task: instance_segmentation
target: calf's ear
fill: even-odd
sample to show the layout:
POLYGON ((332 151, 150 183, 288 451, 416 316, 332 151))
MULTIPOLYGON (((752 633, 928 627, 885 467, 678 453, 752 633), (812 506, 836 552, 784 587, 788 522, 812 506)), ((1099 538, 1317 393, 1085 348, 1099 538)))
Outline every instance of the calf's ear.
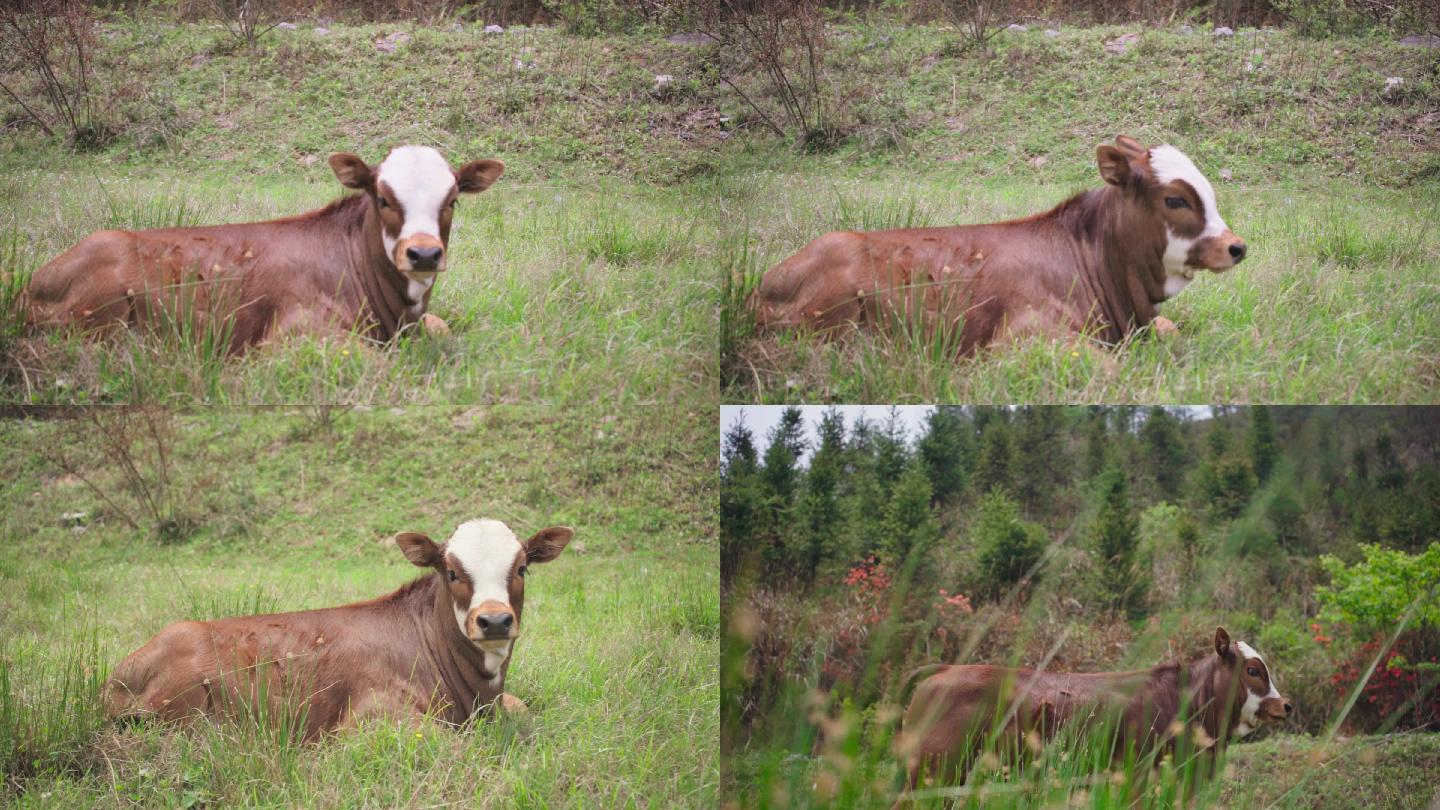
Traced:
POLYGON ((443 563, 444 557, 440 548, 426 535, 414 532, 402 532, 395 537, 395 541, 410 562, 419 567, 434 567, 438 569, 443 563))
POLYGON ((477 193, 483 191, 500 178, 504 171, 505 165, 502 161, 491 159, 474 161, 467 164, 455 173, 459 192, 465 193, 477 193))
POLYGON ((558 526, 543 529, 527 540, 525 544, 527 563, 543 563, 554 559, 558 556, 573 537, 574 531, 571 527, 558 526))
POLYGON ((1115 147, 1108 145, 1102 145, 1097 148, 1097 164, 1102 178, 1108 184, 1121 187, 1125 186, 1130 180, 1131 176, 1129 161, 1125 154, 1115 147))
POLYGON ((1231 641, 1226 630, 1222 627, 1217 627, 1215 638, 1215 649, 1217 654, 1223 659, 1230 659, 1233 655, 1233 651, 1231 647, 1231 641))
POLYGON ((358 156, 348 153, 337 153, 330 156, 329 163, 338 180, 345 186, 352 189, 365 190, 373 188, 374 182, 374 176, 369 166, 358 156))
POLYGON ((1137 158, 1145 154, 1147 150, 1140 142, 1129 136, 1121 134, 1116 137, 1115 143, 1118 148, 1131 159, 1137 158))

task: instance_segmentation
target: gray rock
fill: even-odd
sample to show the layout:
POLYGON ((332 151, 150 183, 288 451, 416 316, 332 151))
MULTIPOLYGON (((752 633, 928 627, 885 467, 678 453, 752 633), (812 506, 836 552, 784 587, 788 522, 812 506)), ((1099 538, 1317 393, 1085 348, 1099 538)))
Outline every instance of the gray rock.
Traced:
POLYGON ((1060 36, 1060 31, 1055 29, 1047 29, 1043 32, 1046 37, 1054 38, 1060 36))
POLYGON ((1233 37, 1235 34, 1234 30, 1225 26, 1219 26, 1212 31, 1212 36, 1219 37, 1233 37))
POLYGON ((1104 49, 1107 53, 1114 54, 1121 54, 1125 53, 1133 47, 1139 40, 1141 36, 1137 33, 1127 33, 1109 41, 1104 44, 1104 49))
POLYGON ((82 526, 88 521, 89 513, 84 511, 72 511, 61 514, 61 526, 82 526))
POLYGON ((1193 26, 1186 24, 1188 25, 1182 25, 1179 30, 1181 34, 1190 34, 1194 32, 1193 26))
POLYGON ((324 36, 330 34, 330 29, 325 27, 317 27, 313 29, 313 33, 318 36, 324 36))
POLYGON ((673 75, 667 74, 660 74, 654 76, 654 83, 652 92, 658 95, 663 95, 669 92, 673 87, 675 79, 673 75))
POLYGON ((1221 181, 1229 182, 1233 180, 1233 173, 1227 168, 1222 168, 1219 172, 1219 177, 1223 180, 1221 181))
POLYGON ((295 30, 299 27, 296 24, 288 22, 280 22, 276 27, 277 29, 282 30, 295 30))
POLYGON ((388 35, 375 42, 375 46, 376 50, 382 53, 392 53, 399 47, 407 42, 411 39, 410 35, 406 32, 400 31, 388 35))
POLYGON ((1028 31, 1028 26, 1021 24, 1011 24, 1006 27, 1007 31, 1022 33, 1028 31))
POLYGON ((1398 42, 1401 46, 1409 47, 1432 48, 1440 48, 1440 36, 1432 34, 1427 34, 1423 35, 1412 35, 1401 38, 1398 42))
POLYGON ((488 34, 502 34, 506 31, 502 26, 494 24, 486 25, 483 29, 483 33, 488 34))

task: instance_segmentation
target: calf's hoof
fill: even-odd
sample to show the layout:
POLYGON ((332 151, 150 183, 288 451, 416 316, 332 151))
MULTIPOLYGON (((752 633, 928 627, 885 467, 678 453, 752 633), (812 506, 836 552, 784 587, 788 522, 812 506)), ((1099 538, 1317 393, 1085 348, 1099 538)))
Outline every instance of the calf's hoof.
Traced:
POLYGON ((447 323, 439 317, 429 313, 425 313, 421 318, 420 323, 426 333, 432 335, 447 335, 451 333, 447 323))

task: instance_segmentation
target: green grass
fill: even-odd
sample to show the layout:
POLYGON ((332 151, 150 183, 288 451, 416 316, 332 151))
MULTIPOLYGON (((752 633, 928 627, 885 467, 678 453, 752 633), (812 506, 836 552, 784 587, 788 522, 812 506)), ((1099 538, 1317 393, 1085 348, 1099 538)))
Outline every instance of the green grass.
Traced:
MULTIPOLYGON (((7 337, 2 402, 32 404, 139 401, 259 404, 323 399, 343 403, 441 403, 455 401, 515 401, 542 398, 587 402, 600 390, 618 406, 655 402, 678 388, 713 390, 715 289, 706 256, 716 248, 701 237, 712 228, 689 217, 685 206, 712 193, 692 186, 686 194, 601 177, 587 185, 553 184, 517 187, 506 178, 479 198, 463 200, 451 237, 451 268, 436 284, 430 310, 451 324, 448 338, 413 334, 378 348, 353 340, 300 339, 254 351, 237 360, 222 363, 224 335, 219 325, 192 327, 182 320, 155 331, 99 343, 63 336, 7 337)), ((307 182, 275 175, 250 178, 237 190, 233 176, 217 172, 195 174, 182 185, 172 169, 139 169, 131 176, 98 179, 88 172, 51 173, 42 186, 11 176, 0 182, 0 195, 13 203, 11 223, 0 225, 13 278, 21 277, 92 230, 117 226, 148 227, 179 221, 236 222, 269 218, 316 208, 343 191, 333 178, 307 182)))
MULTIPOLYGON (((742 295, 758 281, 757 270, 732 271, 738 291, 727 298, 722 369, 725 401, 1132 403, 1165 402, 1433 402, 1440 387, 1440 316, 1440 214, 1440 188, 1396 190, 1320 182, 1276 188, 1220 184, 1220 204, 1229 224, 1251 247, 1246 263, 1223 275, 1203 274, 1161 312, 1179 326, 1179 338, 1161 340, 1145 332, 1115 351, 1091 351, 1067 341, 996 347, 971 359, 956 359, 945 338, 907 324, 884 331, 851 332, 827 343, 797 333, 756 335, 750 322, 734 314, 742 295)), ((1043 210, 1067 196, 1074 188, 1000 178, 975 183, 949 170, 919 179, 876 168, 833 178, 802 170, 761 175, 744 238, 751 268, 767 268, 803 246, 814 235, 871 221, 899 225, 894 212, 925 211, 923 222, 983 223, 1043 210)))
POLYGON ((801 157, 762 138, 739 139, 726 164, 728 242, 748 244, 746 272, 733 267, 721 318, 722 398, 731 402, 1434 402, 1440 375, 1440 293, 1433 282, 1440 267, 1440 165, 1429 143, 1440 96, 1431 56, 1397 46, 1384 36, 1314 40, 1279 31, 1225 38, 1116 26, 999 35, 991 60, 963 50, 944 29, 879 21, 837 29, 829 76, 837 98, 835 123, 851 134, 833 153, 801 157), (747 318, 733 310, 762 273, 826 231, 990 222, 1044 211, 1077 190, 1100 186, 1093 150, 1119 133, 1180 146, 1216 184, 1223 216, 1252 250, 1244 266, 1224 277, 1203 276, 1162 311, 1181 328, 1180 339, 1161 343, 1143 336, 1115 353, 1076 351, 1072 343, 1020 345, 955 362, 940 338, 906 326, 880 334, 851 334, 824 345, 805 335, 755 335, 747 318), (1129 31, 1141 35, 1131 52, 1109 56, 1103 43, 1129 31), (1404 77, 1406 93, 1385 97, 1384 77, 1404 77))
POLYGON ((718 780, 718 591, 711 493, 715 474, 708 414, 676 405, 627 416, 552 407, 406 408, 332 412, 316 406, 298 412, 240 411, 185 415, 162 409, 126 421, 113 411, 76 420, 0 422, 1 461, 0 579, 12 585, 0 593, 0 798, 26 806, 164 805, 373 806, 450 803, 484 806, 714 806, 718 780), (173 621, 330 606, 382 595, 419 574, 387 539, 403 529, 445 537, 462 520, 482 515, 503 518, 521 534, 556 522, 576 526, 576 540, 561 558, 535 571, 527 591, 526 629, 505 687, 531 707, 530 715, 487 722, 463 734, 434 724, 380 723, 308 746, 266 722, 201 723, 179 732, 161 725, 113 728, 100 715, 98 688, 118 660, 173 621), (141 503, 138 483, 172 497, 188 520, 184 536, 162 538, 141 503), (134 476, 101 448, 100 433, 131 434, 134 476))

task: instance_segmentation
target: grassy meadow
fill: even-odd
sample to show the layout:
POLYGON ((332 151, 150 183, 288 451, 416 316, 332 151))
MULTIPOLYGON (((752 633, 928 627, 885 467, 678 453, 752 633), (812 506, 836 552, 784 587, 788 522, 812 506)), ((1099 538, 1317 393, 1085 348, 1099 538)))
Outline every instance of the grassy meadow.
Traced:
POLYGON ((461 199, 452 232, 450 269, 436 284, 430 309, 452 326, 448 338, 414 334, 383 347, 352 340, 294 340, 223 363, 214 336, 179 329, 122 337, 101 345, 62 336, 19 334, 12 316, 0 329, 1 403, 30 405, 129 402, 264 404, 310 401, 395 404, 604 399, 618 407, 652 404, 679 390, 714 391, 718 245, 715 222, 694 212, 716 208, 712 156, 716 128, 688 79, 662 99, 650 95, 655 73, 699 74, 694 50, 635 38, 605 42, 538 30, 497 37, 414 26, 336 26, 324 37, 307 28, 271 33, 252 53, 206 25, 171 25, 149 18, 105 23, 96 67, 118 100, 109 118, 115 139, 102 149, 78 151, 24 128, 0 135, 0 252, 7 305, 33 270, 94 230, 252 221, 301 213, 345 193, 325 162, 332 152, 352 151, 377 164, 392 145, 417 143, 435 146, 455 165, 485 156, 505 160, 507 173, 486 193, 461 199), (379 53, 373 41, 395 32, 414 36, 394 53, 379 53))
POLYGON ((717 582, 713 514, 714 460, 708 439, 714 416, 677 406, 629 418, 499 405, 491 408, 264 411, 181 415, 169 410, 103 411, 72 418, 1 422, 0 541, 0 802, 16 806, 431 806, 443 804, 490 807, 714 805, 718 781, 717 582), (315 744, 303 744, 263 723, 197 724, 178 732, 161 725, 111 728, 99 713, 98 689, 119 659, 177 620, 325 607, 379 596, 420 575, 389 539, 407 529, 447 538, 458 522, 480 516, 503 518, 522 537, 548 524, 572 524, 577 538, 560 558, 534 570, 527 589, 525 626, 505 688, 529 704, 530 714, 485 722, 464 733, 433 723, 376 723, 315 744))
POLYGON ((988 59, 958 46, 953 32, 931 27, 872 25, 840 30, 829 64, 838 99, 831 113, 853 136, 833 154, 778 157, 749 143, 735 161, 744 189, 726 199, 731 238, 721 335, 722 396, 726 402, 1429 402, 1435 399, 1440 326, 1436 277, 1440 265, 1440 166, 1435 156, 1437 85, 1433 52, 1402 48, 1381 37, 1316 40, 1281 31, 1247 31, 1231 40, 1182 31, 1113 27, 1000 34, 988 59), (1179 326, 1180 337, 1163 341, 1144 333, 1114 352, 1077 351, 1074 343, 1033 341, 957 362, 942 338, 907 324, 877 332, 844 334, 827 343, 796 333, 757 335, 742 303, 763 272, 827 231, 993 222, 1044 211, 1077 191, 1100 186, 1094 149, 1123 132, 1149 145, 1170 142, 1186 152, 1216 186, 1221 213, 1251 251, 1240 268, 1220 276, 1205 273, 1161 311, 1179 326), (1125 34, 1139 35, 1130 51, 1111 55, 1103 46, 1125 34), (1386 95, 1385 77, 1403 77, 1405 92, 1386 95))

